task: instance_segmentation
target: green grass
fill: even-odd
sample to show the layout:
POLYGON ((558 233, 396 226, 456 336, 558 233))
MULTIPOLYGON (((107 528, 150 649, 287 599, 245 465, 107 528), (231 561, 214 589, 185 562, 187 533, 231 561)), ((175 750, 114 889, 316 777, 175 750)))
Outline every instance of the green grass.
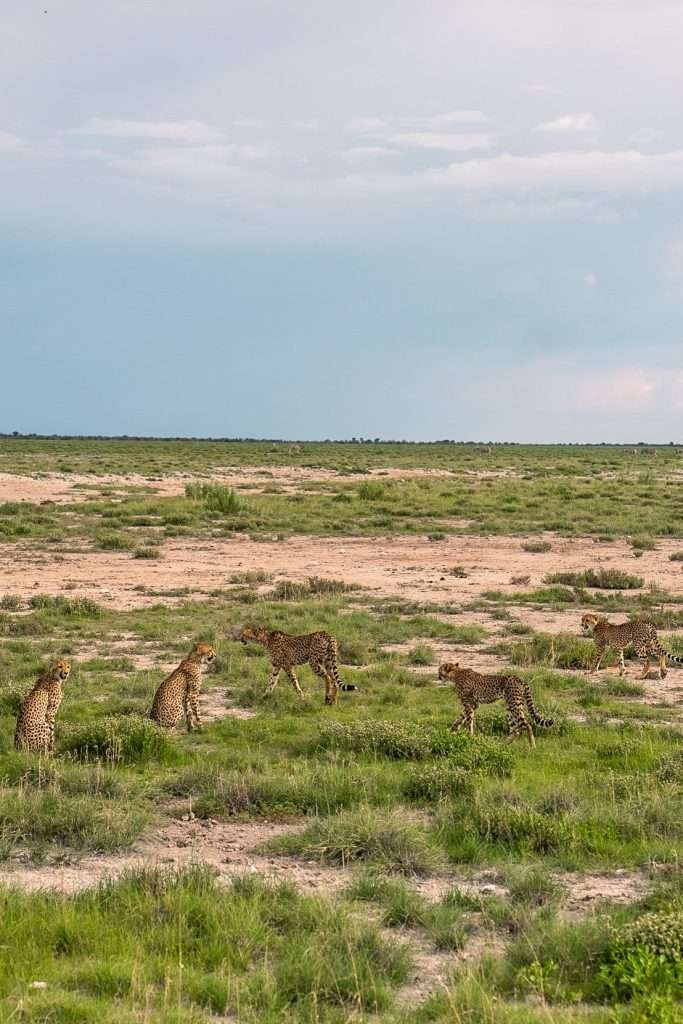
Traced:
MULTIPOLYGON (((51 1022, 203 1022, 219 1017, 254 1024, 336 1024, 377 1019, 382 1024, 672 1024, 677 978, 651 961, 680 908, 683 802, 679 708, 644 704, 642 684, 607 673, 597 680, 585 678, 594 643, 578 634, 582 610, 652 618, 663 632, 683 626, 681 595, 642 587, 640 576, 598 568, 547 579, 541 587, 424 605, 406 597, 391 600, 325 576, 287 582, 227 561, 224 588, 207 597, 181 584, 161 591, 140 583, 146 607, 119 612, 70 594, 66 565, 64 594, 0 599, 0 859, 77 864, 82 855, 126 849, 148 831, 192 808, 200 834, 212 835, 212 818, 222 823, 278 822, 285 833, 268 852, 276 864, 283 854, 343 871, 343 894, 314 896, 254 880, 219 885, 205 872, 139 874, 78 897, 1 891, 0 947, 13 952, 0 960, 0 1019, 51 1022), (556 720, 553 729, 537 731, 537 748, 504 743, 507 727, 502 703, 478 709, 475 738, 448 731, 461 709, 452 689, 436 684, 436 651, 447 647, 462 664, 475 644, 528 680, 539 712, 556 720), (263 648, 233 642, 234 630, 249 621, 298 634, 326 628, 339 638, 342 677, 358 687, 325 709, 321 683, 303 666, 303 701, 284 680, 269 699, 262 697, 269 666, 263 648), (199 640, 215 644, 219 658, 202 685, 207 707, 214 690, 255 717, 209 720, 200 734, 158 730, 146 717, 163 672, 199 640), (557 871, 617 869, 653 871, 668 884, 638 907, 614 908, 565 924, 557 871), (62 655, 74 663, 57 721, 57 756, 49 762, 13 751, 14 718, 20 701, 46 663, 62 655), (502 955, 451 970, 423 1004, 405 1006, 399 988, 411 979, 406 942, 451 953, 491 932, 508 944, 502 955), (577 633, 535 632, 524 620, 526 607, 573 609, 577 633), (452 875, 492 871, 506 894, 475 896, 457 888, 452 875), (444 898, 419 895, 435 874, 444 898), (491 616, 490 630, 468 620, 474 610, 491 616)), ((0 538, 46 550, 120 561, 162 554, 164 538, 289 537, 293 532, 338 538, 361 535, 433 538, 441 575, 467 576, 446 545, 452 533, 544 535, 557 551, 553 535, 633 538, 656 544, 682 534, 683 497, 670 475, 680 458, 675 450, 612 448, 371 444, 308 444, 292 455, 279 443, 0 440, 4 471, 90 473, 84 502, 46 507, 17 502, 0 506, 0 538), (334 473, 282 491, 268 474, 293 463, 334 473), (262 474, 265 487, 231 490, 210 480, 233 466, 262 474), (154 479, 170 471, 195 477, 186 494, 160 496, 154 479), (391 467, 440 469, 439 477, 380 476, 391 467), (104 473, 148 475, 144 487, 100 481, 104 473), (640 482, 646 456, 657 472, 640 482)))
POLYGON ((161 871, 140 871, 76 897, 42 894, 31 895, 9 890, 2 892, 3 912, 0 922, 0 944, 13 950, 0 972, 0 1003, 12 1017, 26 1021, 131 1022, 142 1019, 170 1024, 179 1021, 210 1022, 217 1014, 253 1024, 308 1019, 311 1007, 316 1007, 316 1020, 341 1022, 353 1008, 369 1014, 388 1008, 392 990, 409 976, 410 954, 381 936, 376 926, 355 920, 344 906, 301 894, 287 885, 271 886, 251 877, 236 881, 227 887, 219 885, 208 871, 197 866, 175 875, 161 871), (46 982, 44 990, 30 987, 36 979, 46 982))

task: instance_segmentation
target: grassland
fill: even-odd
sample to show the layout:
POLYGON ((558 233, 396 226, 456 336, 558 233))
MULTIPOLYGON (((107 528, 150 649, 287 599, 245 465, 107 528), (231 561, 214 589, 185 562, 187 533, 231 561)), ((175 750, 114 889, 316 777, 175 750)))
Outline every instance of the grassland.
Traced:
MULTIPOLYGON (((0 598, 0 897, 0 1020, 43 1022, 330 1022, 378 1020, 382 1024, 671 1023, 681 1020, 683 933, 683 803, 680 693, 673 668, 665 684, 618 678, 612 670, 586 677, 592 646, 569 625, 588 607, 654 618, 671 650, 683 650, 675 632, 683 623, 675 561, 667 589, 648 587, 648 549, 618 572, 588 563, 566 578, 515 588, 468 589, 468 568, 452 567, 460 599, 417 601, 407 587, 392 597, 302 571, 299 581, 225 564, 225 585, 211 593, 188 593, 180 566, 173 590, 147 593, 145 607, 122 608, 73 593, 43 594, 27 573, 25 592, 0 598), (524 744, 506 745, 503 708, 481 708, 474 739, 448 731, 458 712, 450 690, 436 684, 436 663, 445 656, 464 662, 513 666, 530 684, 538 709, 556 720, 531 753, 524 744), (303 701, 284 680, 268 700, 263 697, 267 668, 262 649, 236 643, 233 632, 247 620, 294 632, 328 628, 339 637, 343 676, 358 687, 329 710, 313 673, 302 669, 303 701), (204 727, 199 734, 159 733, 144 716, 163 673, 200 639, 216 645, 219 660, 203 684, 204 727), (45 661, 61 654, 74 660, 57 728, 58 756, 48 762, 14 752, 12 741, 17 704, 45 661), (561 630, 535 629, 531 613, 563 621, 561 630), (581 901, 588 879, 603 897, 581 901)), ((0 469, 7 474, 57 474, 79 499, 52 505, 18 501, 0 507, 1 554, 10 559, 27 550, 56 563, 70 552, 114 552, 121 566, 151 573, 175 537, 214 543, 233 536, 390 536, 410 534, 486 536, 542 534, 553 552, 561 536, 680 537, 680 456, 675 449, 525 448, 513 446, 307 445, 298 453, 276 443, 0 441, 0 469), (293 464, 325 474, 298 479, 266 475, 293 464), (247 471, 245 486, 211 486, 232 467, 247 471), (167 474, 182 474, 176 495, 154 492, 167 474)), ((547 554, 522 551, 519 538, 513 543, 529 564, 547 554)))

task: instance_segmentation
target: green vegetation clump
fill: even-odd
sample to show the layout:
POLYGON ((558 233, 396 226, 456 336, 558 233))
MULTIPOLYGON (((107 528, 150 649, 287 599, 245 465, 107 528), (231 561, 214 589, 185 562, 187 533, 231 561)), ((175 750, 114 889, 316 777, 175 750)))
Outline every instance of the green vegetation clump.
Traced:
POLYGON ((546 553, 552 549, 552 544, 547 541, 529 541, 527 542, 522 542, 521 546, 524 551, 530 553, 546 553))
POLYGON ((280 601, 301 601, 313 597, 327 597, 354 591, 360 589, 357 584, 348 584, 341 580, 332 579, 315 576, 310 576, 305 582, 287 581, 279 581, 269 595, 271 600, 280 601))
POLYGON ((459 764, 451 764, 449 759, 438 762, 415 766, 409 770, 405 778, 403 791, 407 798, 415 801, 431 803, 454 797, 462 797, 473 792, 474 786, 472 771, 464 768, 459 764))
POLYGON ((239 513, 242 509, 242 503, 236 493, 231 489, 222 484, 204 482, 200 483, 187 483, 185 489, 186 498, 200 502, 210 511, 214 511, 229 515, 239 513))
POLYGON ((473 737, 460 733, 453 733, 446 729, 417 723, 406 723, 370 719, 355 722, 352 726, 336 722, 323 723, 320 730, 320 747, 336 750, 344 750, 384 757, 394 760, 422 760, 434 756, 447 757, 450 767, 484 771, 492 775, 501 777, 510 774, 512 763, 512 755, 509 748, 504 748, 487 737, 477 735, 473 737))
POLYGON ((655 540, 653 538, 646 536, 634 536, 631 540, 631 544, 634 550, 638 551, 655 550, 656 546, 655 540))
POLYGON ((424 830, 413 824, 398 810, 389 812, 362 807, 312 822, 303 832, 275 839, 266 845, 269 850, 283 854, 292 854, 343 866, 359 863, 386 871, 409 875, 428 875, 444 867, 443 859, 430 844, 424 830))
POLYGON ((561 572, 545 575, 543 582, 547 584, 560 584, 569 586, 605 589, 638 589, 644 587, 644 579, 639 576, 632 575, 617 569, 601 569, 597 570, 590 569, 579 572, 561 572))
POLYGON ((358 497, 363 501, 377 501, 381 499, 385 496, 386 489, 385 484, 379 481, 371 481, 362 481, 358 488, 358 497))
POLYGON ((63 617, 93 619, 101 617, 102 609, 97 603, 88 598, 67 598, 62 595, 55 596, 40 594, 35 594, 29 600, 29 607, 33 610, 43 611, 63 617))
POLYGON ((149 719, 136 716, 128 717, 102 718, 72 728, 61 741, 59 748, 76 760, 85 761, 101 760, 113 764, 145 764, 151 761, 166 763, 176 760, 176 749, 170 738, 149 719))
POLYGON ((669 556, 670 561, 683 561, 683 550, 679 550, 672 552, 669 556))

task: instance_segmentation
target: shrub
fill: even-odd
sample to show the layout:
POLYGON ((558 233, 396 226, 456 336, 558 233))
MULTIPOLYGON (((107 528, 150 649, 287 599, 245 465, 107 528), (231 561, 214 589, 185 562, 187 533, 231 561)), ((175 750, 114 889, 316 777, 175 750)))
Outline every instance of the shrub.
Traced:
POLYGON ((450 797, 468 795, 473 791, 472 774, 458 764, 454 765, 447 760, 438 763, 416 766, 410 770, 404 782, 403 791, 407 798, 418 801, 436 802, 450 797))
POLYGON ((13 594, 5 594, 0 599, 0 609, 7 611, 16 611, 20 609, 22 604, 21 598, 17 595, 13 594))
POLYGON ((151 761, 170 762, 175 760, 176 750, 169 737, 149 719, 136 716, 125 718, 106 718, 73 728, 65 737, 60 745, 62 750, 79 761, 104 760, 112 764, 143 764, 151 761))
POLYGON ((185 488, 185 494, 187 498, 203 503, 207 510, 220 512, 226 514, 234 514, 240 512, 242 508, 242 504, 236 493, 225 485, 214 483, 188 483, 185 488))
POLYGON ((635 999, 648 998, 654 993, 678 997, 683 996, 683 913, 679 911, 648 913, 622 927, 616 934, 609 948, 607 960, 599 972, 599 978, 606 994, 615 999, 635 999))
POLYGON ((97 535, 95 541, 96 547, 102 550, 121 551, 128 551, 132 549, 134 545, 134 539, 125 534, 121 533, 110 532, 97 535))
POLYGON ((356 863, 371 865, 383 870, 405 874, 425 875, 442 866, 441 858, 429 845, 426 834, 416 826, 406 821, 404 812, 397 810, 390 812, 377 812, 370 808, 364 807, 314 822, 301 833, 277 838, 266 846, 276 852, 300 855, 343 866, 356 863))
POLYGON ((634 549, 640 551, 651 550, 655 550, 656 546, 654 539, 644 536, 631 537, 631 544, 634 549))
POLYGON ((382 482, 376 481, 363 481, 358 488, 358 497, 364 501, 377 501, 384 497, 385 493, 385 486, 382 482))
POLYGON ((560 584, 568 586, 573 586, 606 589, 638 589, 644 587, 644 581, 642 577, 632 575, 617 569, 600 569, 596 571, 591 569, 578 572, 563 572, 546 575, 543 582, 547 584, 560 584))
POLYGON ((547 541, 529 541, 527 542, 522 542, 521 546, 523 550, 529 553, 545 553, 551 550, 552 544, 547 541))
POLYGON ((161 549, 156 545, 147 545, 134 550, 134 557, 138 559, 159 559, 161 556, 161 549))
POLYGON ((424 644, 417 644, 408 654, 407 659, 409 664, 414 665, 426 666, 434 663, 434 651, 431 646, 424 644))
POLYGON ((66 598, 61 595, 54 596, 41 594, 31 596, 29 600, 29 607, 34 610, 53 612, 64 617, 97 618, 102 615, 102 609, 97 603, 88 598, 66 598))
POLYGON ((311 575, 305 582, 279 581, 269 595, 271 600, 280 601, 289 601, 304 600, 317 596, 332 596, 359 589, 358 584, 348 584, 341 580, 331 579, 311 575))
MULTIPOLYGON (((593 656, 594 644, 592 640, 565 634, 556 635, 539 633, 528 639, 514 644, 510 652, 510 662, 515 666, 544 665, 560 669, 584 669, 589 667, 593 656)), ((609 658, 604 664, 610 664, 609 658)))
POLYGON ((670 561, 683 561, 683 550, 678 550, 673 552, 669 556, 670 561))
POLYGON ((510 749, 479 735, 471 737, 462 733, 455 734, 446 729, 422 724, 399 723, 381 720, 365 720, 349 725, 337 722, 326 722, 321 728, 319 744, 324 747, 380 756, 396 760, 422 760, 435 755, 446 757, 452 769, 458 767, 471 771, 482 771, 495 776, 505 776, 511 774, 512 756, 510 749))

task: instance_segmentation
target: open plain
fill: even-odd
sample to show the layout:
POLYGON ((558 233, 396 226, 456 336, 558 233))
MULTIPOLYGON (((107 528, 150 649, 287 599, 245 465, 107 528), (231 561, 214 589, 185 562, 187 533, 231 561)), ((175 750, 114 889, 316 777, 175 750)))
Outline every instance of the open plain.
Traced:
POLYGON ((681 921, 683 829, 683 667, 642 680, 636 659, 619 678, 613 652, 597 675, 588 675, 594 643, 580 634, 581 612, 649 619, 669 651, 683 654, 683 454, 675 447, 625 447, 46 440, 0 440, 0 743, 1 1019, 6 1021, 379 1022, 383 1024, 676 1021, 680 987, 636 961, 638 922, 681 921), (461 707, 436 673, 444 659, 486 672, 513 671, 529 682, 537 708, 555 724, 537 731, 537 747, 508 743, 502 704, 480 708, 474 738, 448 732, 461 707), (300 633, 326 628, 339 639, 342 677, 358 688, 325 708, 322 686, 308 668, 301 669, 302 700, 283 677, 271 697, 262 696, 269 668, 263 648, 236 643, 235 632, 247 622, 300 633), (158 683, 199 640, 213 644, 219 657, 202 684, 203 731, 161 733, 146 717, 158 683), (48 760, 13 751, 14 722, 19 703, 45 663, 61 656, 74 662, 57 723, 57 756, 48 760))

